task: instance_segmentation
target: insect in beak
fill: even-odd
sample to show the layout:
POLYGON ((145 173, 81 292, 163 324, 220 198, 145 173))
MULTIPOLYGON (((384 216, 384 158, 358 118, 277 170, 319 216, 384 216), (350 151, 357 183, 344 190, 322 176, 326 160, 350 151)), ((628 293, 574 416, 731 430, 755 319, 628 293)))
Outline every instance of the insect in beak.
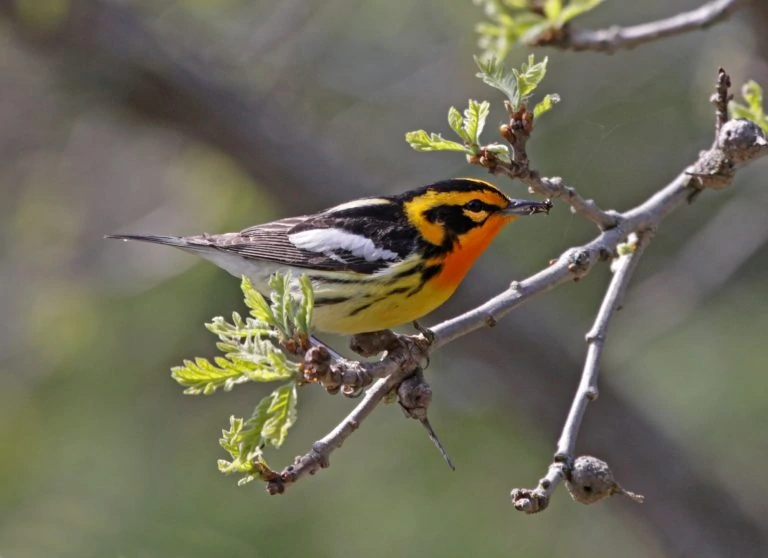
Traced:
POLYGON ((512 200, 509 206, 502 211, 503 214, 516 216, 521 215, 532 215, 538 213, 544 213, 548 214, 554 204, 548 199, 542 202, 522 200, 512 200))

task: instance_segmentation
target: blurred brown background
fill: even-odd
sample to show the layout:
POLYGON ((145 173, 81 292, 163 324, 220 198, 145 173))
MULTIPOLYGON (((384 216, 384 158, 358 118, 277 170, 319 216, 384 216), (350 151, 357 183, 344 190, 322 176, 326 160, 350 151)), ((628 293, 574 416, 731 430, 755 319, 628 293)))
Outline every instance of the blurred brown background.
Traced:
MULTIPOLYGON (((201 323, 242 306, 237 281, 210 265, 168 249, 103 241, 110 231, 181 234, 234 230, 280 216, 312 211, 361 195, 393 192, 456 175, 485 176, 454 154, 415 154, 402 139, 406 131, 421 128, 447 133, 446 110, 472 97, 495 102, 488 131, 502 120, 501 97, 472 77, 480 9, 468 2, 250 0, 0 0, 0 314, 0 557, 210 557, 573 556, 641 558, 661 556, 765 556, 768 552, 766 333, 768 326, 768 199, 763 162, 741 172, 732 191, 706 195, 668 220, 649 249, 608 342, 600 400, 588 412, 579 450, 609 459, 622 484, 648 498, 643 506, 618 498, 589 508, 574 504, 562 489, 547 512, 529 518, 513 511, 507 494, 512 486, 532 486, 545 471, 580 372, 584 338, 609 275, 606 268, 527 305, 494 328, 468 336, 434 356, 428 375, 435 393, 431 419, 459 468, 452 474, 420 429, 393 407, 381 408, 332 459, 332 467, 272 498, 257 483, 241 489, 216 471, 217 439, 231 412, 247 416, 266 388, 248 385, 208 398, 184 396, 167 371, 184 357, 213 355, 213 340, 201 323)), ((687 165, 711 140, 714 119, 708 100, 718 65, 726 67, 737 85, 751 77, 768 86, 768 5, 759 3, 716 27, 609 56, 548 51, 551 67, 542 92, 558 92, 564 101, 542 120, 530 149, 534 163, 543 173, 560 174, 604 207, 626 208, 646 198, 687 165)), ((424 323, 456 314, 543 266, 564 249, 590 239, 594 231, 559 205, 549 218, 530 219, 505 231, 452 301, 424 323)), ((298 423, 282 452, 269 454, 275 466, 288 462, 346 413, 352 402, 309 388, 301 392, 298 423)), ((696 7, 700 0, 611 1, 582 21, 588 27, 641 22, 696 7)), ((521 185, 497 180, 512 195, 525 196, 521 185)), ((528 52, 518 47, 509 62, 518 63, 528 52)))

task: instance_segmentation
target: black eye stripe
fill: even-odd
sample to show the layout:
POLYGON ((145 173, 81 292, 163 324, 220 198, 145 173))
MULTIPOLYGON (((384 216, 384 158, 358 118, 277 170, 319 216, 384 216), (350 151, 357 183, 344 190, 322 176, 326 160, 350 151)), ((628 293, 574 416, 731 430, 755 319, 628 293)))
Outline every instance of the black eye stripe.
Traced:
POLYGON ((475 199, 468 202, 462 206, 465 210, 475 213, 484 212, 492 213, 500 210, 499 206, 487 203, 481 200, 475 199))
POLYGON ((466 209, 472 212, 479 212, 488 210, 488 206, 480 200, 473 200, 464 205, 466 209))
POLYGON ((492 213, 501 209, 497 206, 486 203, 480 200, 472 200, 463 205, 444 205, 431 208, 424 213, 425 217, 432 222, 441 222, 455 211, 463 209, 475 213, 484 212, 492 213))

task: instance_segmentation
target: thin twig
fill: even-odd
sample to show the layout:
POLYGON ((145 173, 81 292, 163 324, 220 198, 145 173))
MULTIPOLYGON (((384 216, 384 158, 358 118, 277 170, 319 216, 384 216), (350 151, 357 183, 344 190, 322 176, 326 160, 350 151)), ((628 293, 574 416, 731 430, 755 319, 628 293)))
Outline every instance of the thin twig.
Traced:
POLYGON ((550 46, 565 50, 602 52, 610 54, 620 49, 630 49, 649 42, 695 30, 704 29, 727 18, 750 0, 713 0, 693 10, 664 19, 628 27, 613 26, 607 29, 595 30, 580 30, 567 27, 559 34, 551 34, 534 40, 532 44, 538 46, 550 46))
POLYGON ((549 467, 546 476, 540 479, 536 488, 532 489, 516 488, 511 491, 511 499, 516 510, 521 511, 528 514, 532 514, 540 512, 547 508, 551 497, 558 485, 566 479, 567 474, 565 464, 558 462, 553 462, 549 467))
POLYGON ((581 216, 596 224, 602 230, 610 229, 617 225, 621 217, 618 213, 602 210, 592 199, 585 199, 572 187, 565 183, 561 177, 544 177, 535 171, 529 171, 522 173, 515 167, 498 162, 495 169, 491 172, 497 175, 502 175, 517 179, 527 185, 531 193, 536 193, 551 199, 558 199, 569 205, 573 213, 581 216))
POLYGON ((621 308, 628 284, 646 247, 650 241, 651 231, 645 231, 638 235, 631 253, 618 258, 618 264, 597 314, 594 324, 586 336, 588 349, 580 382, 557 445, 555 457, 556 461, 570 463, 575 457, 575 444, 585 411, 589 403, 598 397, 599 362, 603 351, 610 321, 615 312, 621 308))
POLYGON ((534 116, 525 106, 517 110, 513 110, 510 104, 506 103, 509 116, 509 122, 501 127, 501 135, 510 145, 511 160, 507 161, 501 159, 492 151, 483 147, 478 156, 469 161, 474 164, 478 164, 488 169, 493 175, 500 175, 519 180, 528 186, 530 192, 539 194, 549 198, 559 199, 570 206, 573 213, 578 214, 593 222, 602 230, 613 228, 619 223, 621 216, 615 212, 602 210, 594 201, 582 198, 574 188, 567 185, 561 177, 544 178, 536 171, 531 169, 526 147, 534 128, 534 116))
POLYGON ((549 198, 560 199, 569 205, 573 213, 582 216, 596 224, 602 231, 616 226, 622 217, 617 212, 602 210, 593 199, 585 199, 572 187, 565 183, 561 177, 543 177, 536 173, 532 173, 529 177, 520 180, 529 187, 531 193, 538 193, 549 198))
POLYGON ((406 375, 405 370, 396 370, 392 375, 377 381, 366 393, 362 401, 331 431, 325 436, 313 444, 310 451, 297 459, 294 464, 287 467, 274 479, 267 484, 267 491, 271 494, 280 494, 284 492, 287 485, 295 482, 307 474, 314 474, 318 470, 329 466, 329 456, 336 449, 353 433, 382 400, 406 375))
POLYGON ((568 479, 576 458, 575 453, 576 441, 587 406, 598 397, 599 362, 604 346, 610 320, 614 313, 621 308, 627 287, 645 248, 650 240, 651 231, 646 231, 634 240, 632 253, 618 257, 618 264, 600 307, 593 325, 586 337, 588 349, 580 382, 574 397, 573 402, 558 442, 554 460, 550 465, 546 476, 542 478, 535 489, 513 488, 511 495, 515 509, 530 514, 540 512, 547 508, 552 494, 561 482, 568 479))
POLYGON ((719 68, 716 89, 710 100, 716 106, 715 131, 715 142, 722 127, 728 120, 728 103, 733 99, 733 95, 729 91, 731 87, 731 81, 729 76, 723 68, 719 68))
POLYGON ((341 446, 346 439, 356 430, 382 400, 406 378, 417 370, 422 360, 428 355, 429 341, 422 335, 414 336, 397 336, 398 346, 389 351, 381 361, 374 363, 360 363, 361 367, 374 369, 376 375, 381 376, 365 394, 361 402, 332 430, 325 436, 313 444, 310 451, 296 459, 293 465, 287 467, 281 472, 273 475, 266 488, 271 495, 283 493, 287 485, 294 483, 307 474, 315 474, 319 469, 328 467, 330 454, 341 446))

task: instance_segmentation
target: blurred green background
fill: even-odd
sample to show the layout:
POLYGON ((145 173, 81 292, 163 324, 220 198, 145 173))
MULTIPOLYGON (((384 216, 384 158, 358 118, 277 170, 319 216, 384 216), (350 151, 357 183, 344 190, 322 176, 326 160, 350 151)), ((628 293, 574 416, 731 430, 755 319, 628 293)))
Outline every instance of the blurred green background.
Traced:
MULTIPOLYGON (((393 406, 380 408, 332 459, 332 467, 271 498, 257 482, 242 489, 216 471, 217 440, 231 413, 247 415, 269 387, 249 385, 207 398, 184 396, 168 373, 183 357, 214 355, 213 337, 201 326, 210 317, 242 308, 237 281, 222 271, 171 249, 103 241, 105 232, 186 234, 234 230, 273 218, 312 211, 358 196, 399 191, 454 175, 486 176, 454 154, 415 154, 402 139, 406 131, 421 128, 447 133, 446 110, 471 98, 493 100, 489 131, 502 121, 501 96, 474 78, 475 29, 483 10, 467 2, 250 0, 0 0, 0 315, 0 557, 264 557, 519 556, 552 557, 761 556, 768 554, 768 457, 765 341, 768 328, 768 199, 764 162, 741 171, 732 190, 706 194, 666 222, 646 255, 611 333, 603 370, 601 398, 588 412, 578 450, 608 459, 621 483, 648 498, 642 506, 618 497, 591 507, 577 505, 560 489, 548 512, 526 517, 511 509, 509 489, 534 484, 545 471, 580 372, 586 333, 608 278, 607 266, 523 307, 495 328, 468 336, 434 355, 427 376, 433 387, 432 421, 457 465, 456 473, 447 468, 419 426, 393 406)), ((768 86, 768 4, 758 1, 727 23, 611 56, 550 51, 550 70, 542 91, 559 93, 564 101, 541 121, 530 148, 536 169, 565 178, 604 207, 626 208, 644 199, 683 169, 712 141, 713 113, 708 101, 718 66, 725 66, 738 85, 751 77, 768 86)), ((427 325, 470 308, 595 233, 560 204, 549 218, 527 219, 504 232, 449 304, 425 321, 427 325)), ((298 422, 283 450, 268 455, 275 467, 289 462, 336 423, 354 403, 311 387, 301 391, 298 422)), ((610 1, 578 24, 592 27, 643 22, 698 6, 702 0, 610 1)), ((526 195, 520 184, 495 180, 512 195, 526 195)), ((518 47, 509 62, 518 63, 529 52, 518 47)))

